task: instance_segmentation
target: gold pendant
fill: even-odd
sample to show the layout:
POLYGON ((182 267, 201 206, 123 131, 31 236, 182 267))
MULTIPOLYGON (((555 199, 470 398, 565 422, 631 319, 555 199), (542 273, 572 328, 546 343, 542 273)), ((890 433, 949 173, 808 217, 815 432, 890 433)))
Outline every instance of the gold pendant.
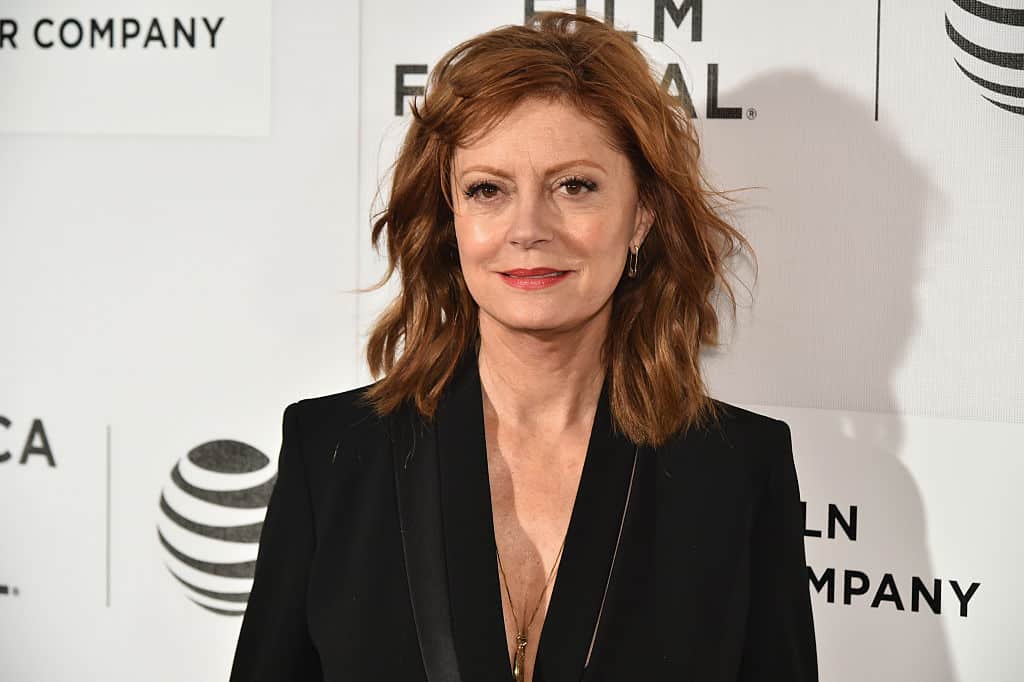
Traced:
POLYGON ((517 650, 514 658, 513 671, 513 677, 516 682, 523 682, 525 673, 525 652, 527 640, 524 634, 517 634, 517 650))

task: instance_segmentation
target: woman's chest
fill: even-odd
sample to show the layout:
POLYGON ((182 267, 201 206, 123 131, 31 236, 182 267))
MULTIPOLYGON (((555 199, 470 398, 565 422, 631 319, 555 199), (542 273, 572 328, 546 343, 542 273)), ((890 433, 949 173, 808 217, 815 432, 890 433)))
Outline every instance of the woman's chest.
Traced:
POLYGON ((586 454, 586 443, 581 439, 569 439, 556 444, 525 440, 516 442, 515 446, 496 438, 488 438, 487 456, 489 487, 501 596, 502 615, 507 649, 514 671, 522 669, 522 680, 532 681, 540 636, 551 601, 551 592, 560 561, 586 454))
MULTIPOLYGON (((511 549, 508 592, 521 594, 515 605, 520 624, 531 603, 530 595, 552 567, 557 568, 536 618, 541 625, 534 633, 535 682, 561 680, 660 679, 665 672, 701 671, 707 680, 729 679, 729 665, 740 656, 729 624, 743 621, 747 580, 747 513, 737 501, 692 490, 690 498, 679 498, 679 485, 656 475, 655 467, 641 459, 628 506, 600 521, 599 507, 610 499, 593 489, 580 509, 572 542, 565 546, 559 565, 551 562, 559 547, 549 538, 531 580, 520 567, 531 543, 511 549)), ((511 676, 510 615, 495 555, 501 544, 487 546, 486 533, 468 533, 462 523, 472 525, 489 510, 482 501, 472 505, 445 497, 467 494, 460 488, 442 490, 437 505, 460 512, 435 518, 441 539, 418 555, 409 552, 411 540, 425 530, 420 518, 402 518, 394 471, 367 469, 316 499, 317 546, 309 576, 307 598, 310 631, 322 659, 326 679, 425 679, 424 661, 435 641, 449 636, 463 670, 494 672, 488 680, 511 676), (449 615, 434 622, 452 623, 451 633, 423 631, 423 603, 434 609, 438 603, 417 601, 414 586, 418 579, 423 592, 441 595, 449 615), (430 567, 421 560, 425 554, 441 560, 430 567)), ((493 538, 506 534, 500 503, 494 506, 493 538)), ((516 523, 506 508, 505 521, 516 523)))
POLYGON ((504 577, 513 594, 525 598, 536 595, 547 582, 547 576, 557 569, 556 564, 566 536, 580 484, 586 452, 586 442, 581 439, 573 439, 554 444, 519 443, 514 449, 489 438, 486 456, 490 513, 497 552, 505 564, 504 577))

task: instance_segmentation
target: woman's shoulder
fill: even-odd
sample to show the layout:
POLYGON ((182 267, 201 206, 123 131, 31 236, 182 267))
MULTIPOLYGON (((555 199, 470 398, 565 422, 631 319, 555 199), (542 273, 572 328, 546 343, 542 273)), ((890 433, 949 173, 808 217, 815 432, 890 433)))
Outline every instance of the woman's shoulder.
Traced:
POLYGON ((338 392, 301 398, 289 404, 285 409, 282 454, 293 451, 296 460, 302 462, 309 493, 315 507, 333 496, 330 491, 339 492, 338 486, 358 485, 361 480, 391 480, 382 474, 389 461, 391 426, 387 418, 378 414, 367 398, 367 392, 373 383, 338 392))
POLYGON ((344 442, 350 443, 372 439, 386 435, 386 418, 379 415, 367 398, 367 391, 375 384, 371 383, 335 393, 299 398, 285 409, 293 413, 294 427, 299 434, 303 443, 319 449, 325 444, 332 445, 344 442))
POLYGON ((750 433, 780 432, 785 430, 788 435, 789 426, 786 422, 770 415, 741 407, 737 405, 717 399, 710 398, 719 416, 719 427, 723 432, 750 433))
POLYGON ((760 478, 792 457, 791 430, 786 422, 768 414, 749 409, 722 400, 711 398, 717 418, 706 423, 703 427, 682 433, 669 446, 668 460, 688 461, 693 465, 711 470, 737 473, 741 471, 747 476, 760 478))
POLYGON ((320 419, 355 418, 361 420, 369 419, 376 414, 372 406, 367 399, 367 392, 376 383, 372 383, 334 393, 299 398, 293 404, 298 412, 307 418, 320 419))

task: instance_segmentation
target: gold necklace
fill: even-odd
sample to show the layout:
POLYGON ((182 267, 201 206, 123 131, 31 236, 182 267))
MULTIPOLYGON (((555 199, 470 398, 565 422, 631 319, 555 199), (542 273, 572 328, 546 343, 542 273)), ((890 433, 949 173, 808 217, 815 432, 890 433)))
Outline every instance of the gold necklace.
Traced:
POLYGON ((517 647, 513 665, 513 677, 516 682, 523 682, 525 671, 525 653, 527 642, 527 633, 543 601, 544 595, 553 576, 565 544, 565 536, 560 548, 536 606, 525 629, 520 628, 513 604, 511 593, 508 586, 507 579, 503 570, 499 553, 496 546, 496 552, 499 570, 501 574, 516 629, 516 641, 517 647))

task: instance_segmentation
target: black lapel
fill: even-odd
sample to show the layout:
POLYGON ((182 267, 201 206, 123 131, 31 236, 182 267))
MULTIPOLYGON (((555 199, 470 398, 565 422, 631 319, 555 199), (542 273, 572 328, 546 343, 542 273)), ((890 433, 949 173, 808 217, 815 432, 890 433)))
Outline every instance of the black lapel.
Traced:
MULTIPOLYGON (((511 669, 503 620, 486 455, 481 386, 475 353, 468 351, 440 400, 435 424, 437 461, 440 473, 440 489, 447 586, 455 648, 463 680, 511 680, 511 669)), ((581 679, 605 591, 637 449, 624 435, 613 432, 606 380, 601 392, 561 560, 540 639, 534 682, 576 680, 581 679)))
POLYGON ((429 682, 461 682, 452 633, 442 523, 437 449, 433 430, 425 427, 414 410, 406 406, 390 416, 391 445, 402 539, 411 603, 425 670, 429 682))
POLYGON ((437 412, 436 427, 449 590, 457 655, 462 676, 466 680, 481 681, 511 680, 511 668, 506 641, 499 584, 489 480, 487 467, 482 394, 475 352, 471 350, 465 354, 442 398, 437 412))
POLYGON ((580 481, 567 532, 561 563, 557 572, 550 602, 541 635, 534 675, 535 682, 558 682, 581 679, 607 584, 637 452, 637 446, 623 434, 614 432, 606 379, 599 399, 580 481))

